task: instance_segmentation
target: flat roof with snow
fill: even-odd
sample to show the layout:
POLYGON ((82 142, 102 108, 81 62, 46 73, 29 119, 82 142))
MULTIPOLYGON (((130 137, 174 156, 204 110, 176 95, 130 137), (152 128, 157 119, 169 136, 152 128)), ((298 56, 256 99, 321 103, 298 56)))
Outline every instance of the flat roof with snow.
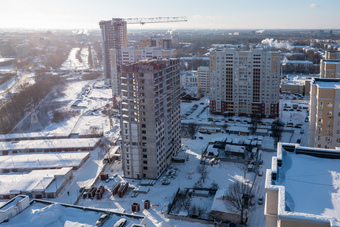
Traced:
POLYGON ((57 137, 55 138, 62 137, 68 137, 69 135, 69 133, 65 133, 61 134, 62 133, 43 132, 32 132, 30 133, 20 133, 4 134, 0 134, 0 140, 10 140, 19 139, 17 140, 24 139, 29 139, 40 138, 57 137))
POLYGON ((105 213, 109 214, 109 219, 105 222, 104 226, 113 226, 119 219, 124 218, 127 220, 126 226, 131 226, 134 224, 145 224, 145 217, 123 213, 118 213, 112 212, 108 210, 84 207, 68 205, 69 204, 61 204, 38 200, 34 200, 28 207, 8 222, 1 223, 1 226, 95 226, 96 221, 100 218, 101 215, 105 213))
POLYGON ((99 142, 99 138, 78 138, 76 139, 65 139, 35 140, 14 141, 10 142, 0 142, 0 151, 13 150, 37 149, 53 149, 72 148, 76 148, 93 147, 99 142))
POLYGON ((18 194, 22 192, 41 191, 47 189, 49 185, 53 182, 55 176, 64 175, 73 168, 67 167, 62 169, 40 170, 34 170, 29 173, 22 173, 4 174, 0 174, 0 195, 13 194, 18 194))
POLYGON ((340 89, 340 79, 330 79, 322 78, 321 80, 321 78, 316 80, 314 79, 312 83, 313 84, 314 84, 318 86, 319 88, 336 89, 340 89))
POLYGON ((61 153, 40 153, 32 155, 33 154, 20 154, 0 156, 0 169, 35 169, 49 168, 70 167, 78 167, 85 158, 89 156, 89 152, 67 152, 61 153))
POLYGON ((302 147, 297 144, 282 143, 278 143, 277 157, 273 157, 271 170, 267 171, 266 178, 266 186, 267 193, 271 190, 279 190, 278 211, 278 215, 287 218, 297 219, 308 222, 325 221, 333 224, 330 226, 337 226, 340 222, 340 151, 336 149, 322 149, 306 147, 302 147))

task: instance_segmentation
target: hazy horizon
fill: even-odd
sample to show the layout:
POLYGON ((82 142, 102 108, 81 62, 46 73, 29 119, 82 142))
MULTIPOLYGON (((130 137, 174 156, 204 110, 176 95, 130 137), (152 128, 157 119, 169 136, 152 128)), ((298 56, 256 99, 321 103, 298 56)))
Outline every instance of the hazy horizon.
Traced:
POLYGON ((330 0, 326 1, 316 0, 312 1, 306 0, 302 0, 296 1, 290 0, 274 3, 268 0, 264 0, 254 1, 250 0, 236 1, 226 0, 198 1, 190 0, 184 1, 174 0, 170 2, 163 2, 155 0, 151 0, 139 1, 135 0, 123 1, 114 1, 100 0, 96 1, 64 0, 57 1, 45 0, 33 0, 29 1, 19 0, 13 0, 9 1, 1 1, 2 9, 0 16, 0 29, 23 29, 99 29, 98 21, 105 20, 109 20, 116 17, 123 18, 177 17, 182 16, 186 16, 189 22, 166 23, 162 23, 139 25, 128 25, 130 29, 247 29, 245 30, 270 29, 340 29, 340 15, 337 11, 340 6, 340 1, 336 0, 330 0))

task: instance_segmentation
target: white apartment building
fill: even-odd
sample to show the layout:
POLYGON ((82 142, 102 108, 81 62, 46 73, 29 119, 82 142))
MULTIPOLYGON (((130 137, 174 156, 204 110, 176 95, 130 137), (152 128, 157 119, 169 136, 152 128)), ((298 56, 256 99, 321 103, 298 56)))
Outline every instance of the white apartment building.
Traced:
POLYGON ((203 66, 201 66, 197 68, 197 80, 198 92, 201 93, 209 93, 210 89, 210 71, 209 67, 203 66))
POLYGON ((181 86, 196 87, 197 87, 197 71, 195 70, 191 70, 193 71, 187 71, 181 72, 180 80, 181 86))
POLYGON ((121 100, 120 105, 121 117, 122 158, 124 177, 140 179, 143 178, 154 179, 158 179, 171 162, 173 157, 177 155, 181 148, 180 96, 180 72, 178 59, 170 59, 168 60, 148 60, 139 62, 134 64, 118 66, 118 74, 121 79, 121 100))
POLYGON ((333 149, 336 147, 340 147, 340 79, 332 79, 314 78, 311 83, 310 98, 310 114, 309 147, 325 148, 333 149))
POLYGON ((279 96, 280 74, 280 54, 276 51, 268 51, 260 48, 247 51, 243 51, 238 49, 231 48, 227 49, 210 51, 210 111, 213 113, 228 115, 250 116, 255 114, 264 117, 278 117, 279 113, 279 96))

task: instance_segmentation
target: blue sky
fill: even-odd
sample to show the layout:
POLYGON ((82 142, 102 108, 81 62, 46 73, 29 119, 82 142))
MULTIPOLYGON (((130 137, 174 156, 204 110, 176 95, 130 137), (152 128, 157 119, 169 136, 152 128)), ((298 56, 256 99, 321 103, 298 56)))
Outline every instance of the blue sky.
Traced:
POLYGON ((137 17, 141 18, 148 17, 165 17, 186 16, 189 22, 156 24, 134 25, 129 25, 129 28, 174 28, 179 29, 183 28, 244 29, 340 29, 340 0, 288 0, 282 1, 262 0, 167 0, 60 0, 0 0, 0 28, 90 28, 88 29, 98 28, 98 22, 101 20, 108 20, 114 17, 137 17))

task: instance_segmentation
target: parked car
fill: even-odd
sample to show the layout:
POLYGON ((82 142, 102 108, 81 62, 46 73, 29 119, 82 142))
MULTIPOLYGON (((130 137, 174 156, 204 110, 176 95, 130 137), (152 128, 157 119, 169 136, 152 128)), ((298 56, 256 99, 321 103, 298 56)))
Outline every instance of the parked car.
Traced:
POLYGON ((260 205, 264 204, 263 203, 263 197, 262 196, 258 198, 257 203, 260 205))
POLYGON ((125 218, 122 218, 116 222, 113 227, 122 227, 126 225, 127 221, 125 218))
POLYGON ((101 226, 109 219, 110 215, 108 214, 103 214, 98 220, 95 224, 96 227, 101 226))
POLYGON ((261 170, 258 172, 258 176, 262 176, 263 175, 263 171, 261 170))

